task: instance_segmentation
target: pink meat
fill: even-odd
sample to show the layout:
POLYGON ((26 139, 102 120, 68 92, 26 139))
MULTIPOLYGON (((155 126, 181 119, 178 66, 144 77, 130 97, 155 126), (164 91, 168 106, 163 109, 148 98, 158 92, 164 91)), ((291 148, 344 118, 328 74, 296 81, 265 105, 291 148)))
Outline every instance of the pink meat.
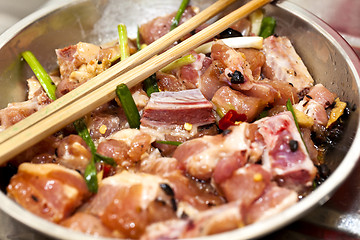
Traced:
POLYGON ((270 183, 271 178, 271 174, 260 165, 258 164, 250 164, 238 169, 234 172, 230 178, 220 184, 220 188, 224 194, 225 198, 229 201, 240 201, 244 207, 248 206, 261 196, 270 183))
POLYGON ((309 96, 315 101, 320 104, 325 108, 329 107, 334 101, 336 97, 336 94, 331 92, 327 89, 321 84, 317 84, 313 87, 312 87, 307 95, 309 96))
POLYGON ((310 88, 314 84, 314 80, 312 78, 303 62, 299 56, 296 52, 290 41, 287 37, 280 37, 270 36, 264 40, 264 51, 266 58, 266 64, 264 67, 263 72, 266 77, 272 80, 276 80, 283 81, 290 83, 296 88, 298 93, 300 93, 310 88))
POLYGON ((236 110, 237 114, 245 114, 247 119, 246 121, 250 122, 254 120, 263 110, 267 104, 262 98, 257 97, 253 97, 247 96, 238 91, 234 90, 227 86, 225 86, 218 89, 212 99, 213 104, 216 106, 217 111, 223 112, 224 116, 230 109, 236 110))
POLYGON ((250 224, 270 217, 283 211, 287 208, 293 205, 297 202, 298 198, 297 193, 294 191, 286 188, 282 188, 275 185, 270 185, 266 190, 264 194, 253 203, 248 209, 246 215, 246 224, 250 224))
POLYGON ((297 129, 291 114, 290 112, 284 112, 272 117, 262 119, 256 122, 258 126, 258 132, 263 138, 266 146, 263 157, 263 166, 271 172, 274 179, 277 180, 280 184, 292 189, 299 190, 305 186, 311 186, 316 173, 316 169, 308 154, 305 146, 297 129), (290 145, 290 141, 296 141, 297 145, 296 149, 291 150, 290 145))
POLYGON ((141 124, 150 126, 154 124, 173 125, 173 124, 182 125, 186 123, 200 125, 204 125, 214 123, 215 119, 212 113, 212 104, 204 98, 200 91, 196 89, 197 90, 187 90, 179 92, 163 92, 153 93, 147 106, 145 107, 141 121, 141 124))
MULTIPOLYGON (((159 17, 156 18, 140 26, 140 29, 139 29, 142 40, 147 44, 150 44, 164 35, 170 31, 170 27, 173 19, 176 13, 176 12, 173 13, 165 16, 159 17)), ((185 10, 180 20, 179 24, 181 24, 196 14, 193 8, 189 6, 185 10)))

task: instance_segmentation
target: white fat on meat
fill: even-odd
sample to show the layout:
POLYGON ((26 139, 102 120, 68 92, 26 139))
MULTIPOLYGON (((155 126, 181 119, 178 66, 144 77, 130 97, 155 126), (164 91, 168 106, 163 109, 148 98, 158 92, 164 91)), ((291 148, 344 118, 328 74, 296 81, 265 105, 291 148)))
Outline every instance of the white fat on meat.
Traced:
POLYGON ((264 40, 264 46, 263 51, 266 57, 266 65, 264 69, 264 73, 267 78, 274 80, 284 81, 292 84, 296 88, 298 93, 302 92, 304 90, 308 89, 314 85, 314 81, 307 69, 305 65, 300 57, 296 52, 290 41, 287 37, 280 37, 270 36, 264 40))

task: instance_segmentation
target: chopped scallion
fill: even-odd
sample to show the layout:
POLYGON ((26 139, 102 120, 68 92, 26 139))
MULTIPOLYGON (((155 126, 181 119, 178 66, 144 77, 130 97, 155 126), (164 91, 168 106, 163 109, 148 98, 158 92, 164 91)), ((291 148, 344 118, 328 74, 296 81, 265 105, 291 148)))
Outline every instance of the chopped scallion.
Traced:
POLYGON ((117 86, 116 91, 117 96, 119 99, 128 121, 130 128, 140 128, 140 115, 137 108, 131 93, 128 87, 124 84, 121 84, 117 86))
POLYGON ((119 24, 118 27, 119 40, 120 52, 121 61, 129 57, 130 55, 130 50, 128 44, 128 39, 126 26, 123 24, 119 24))
POLYGON ((144 80, 143 84, 145 92, 147 93, 148 97, 150 97, 153 92, 159 92, 159 88, 158 87, 156 78, 156 74, 151 75, 151 76, 144 80))
POLYGON ((167 144, 169 145, 180 146, 178 145, 182 144, 182 142, 174 141, 159 141, 161 140, 155 142, 161 144, 167 144))
POLYGON ((170 29, 170 31, 176 28, 179 24, 181 17, 185 10, 190 0, 182 0, 181 4, 174 19, 173 19, 170 29))
POLYGON ((260 32, 259 36, 266 38, 274 34, 276 23, 276 21, 274 17, 264 17, 262 21, 260 32))
POLYGON ((92 157, 90 162, 86 167, 84 174, 84 177, 89 191, 93 193, 97 193, 98 189, 97 172, 95 165, 94 157, 92 157))
POLYGON ((48 74, 45 70, 31 51, 26 51, 21 54, 22 56, 28 64, 36 76, 42 87, 48 96, 51 100, 56 100, 56 96, 55 91, 56 91, 56 87, 54 83, 48 74))
POLYGON ((191 54, 190 54, 176 60, 169 64, 161 70, 162 72, 167 73, 171 72, 173 70, 181 67, 192 63, 196 61, 196 58, 191 54))
POLYGON ((292 115, 297 129, 303 142, 307 152, 309 153, 309 152, 306 145, 301 132, 296 116, 294 109, 290 100, 289 98, 288 101, 286 103, 287 110, 290 111, 292 115))

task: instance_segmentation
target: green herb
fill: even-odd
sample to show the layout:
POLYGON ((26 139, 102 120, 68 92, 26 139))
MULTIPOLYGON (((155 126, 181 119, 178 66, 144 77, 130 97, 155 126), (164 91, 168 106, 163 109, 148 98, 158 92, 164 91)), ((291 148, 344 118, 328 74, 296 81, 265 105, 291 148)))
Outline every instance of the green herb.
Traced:
POLYGON ((119 24, 118 27, 119 41, 120 51, 120 55, 122 61, 130 56, 130 52, 128 44, 128 39, 126 26, 123 24, 119 24))
POLYGON ((186 8, 190 0, 182 0, 181 4, 174 19, 173 19, 170 29, 170 31, 174 29, 179 25, 180 19, 186 8))
POLYGON ((55 91, 56 91, 56 87, 52 80, 48 74, 36 58, 33 53, 29 51, 26 51, 21 54, 22 56, 28 64, 36 76, 41 85, 48 96, 51 100, 56 100, 56 96, 55 91))
POLYGON ((96 149, 94 142, 92 140, 86 125, 85 122, 84 118, 81 118, 73 122, 73 124, 78 134, 86 143, 90 148, 93 155, 94 153, 95 155, 96 149))
POLYGON ((290 111, 294 119, 295 124, 298 131, 302 140, 302 142, 303 142, 307 152, 309 153, 309 152, 306 145, 301 132, 296 116, 296 115, 291 102, 290 99, 288 99, 286 105, 288 111, 290 111))
POLYGON ((95 155, 95 162, 99 162, 101 161, 105 163, 114 167, 118 166, 117 165, 117 164, 114 160, 113 158, 104 156, 96 152, 95 155))
POLYGON ((275 18, 271 17, 264 17, 262 21, 260 32, 259 36, 266 38, 274 34, 276 23, 276 22, 275 18))
POLYGON ((152 93, 157 92, 159 92, 159 90, 156 78, 156 74, 154 74, 149 77, 150 78, 145 79, 143 83, 144 89, 148 96, 150 97, 152 93))
POLYGON ((167 144, 169 145, 180 146, 178 145, 182 144, 182 142, 174 141, 159 141, 161 140, 155 142, 161 144, 167 144))
POLYGON ((269 111, 267 110, 262 111, 259 115, 258 118, 259 119, 269 116, 267 115, 269 115, 269 111))
POLYGON ((86 126, 84 118, 81 118, 73 122, 73 124, 78 134, 86 143, 90 148, 92 155, 91 161, 90 162, 87 166, 84 173, 84 177, 88 188, 90 192, 95 193, 96 193, 98 188, 97 181, 97 171, 95 165, 96 162, 101 162, 101 161, 114 167, 117 165, 113 158, 107 157, 100 154, 96 152, 96 148, 94 143, 86 126))
POLYGON ((141 49, 141 38, 139 26, 137 28, 137 35, 136 42, 138 51, 142 50, 141 49))
POLYGON ((117 96, 119 99, 128 121, 130 126, 130 128, 137 128, 137 130, 140 126, 140 115, 137 108, 133 98, 129 89, 125 84, 121 84, 117 86, 116 91, 117 96))
POLYGON ((97 171, 95 165, 94 157, 92 157, 90 162, 86 167, 84 174, 84 177, 89 191, 93 193, 96 193, 98 190, 97 171))
POLYGON ((190 54, 176 60, 169 64, 161 70, 162 72, 167 73, 171 72, 173 70, 181 67, 192 63, 195 62, 196 58, 191 54, 190 54))

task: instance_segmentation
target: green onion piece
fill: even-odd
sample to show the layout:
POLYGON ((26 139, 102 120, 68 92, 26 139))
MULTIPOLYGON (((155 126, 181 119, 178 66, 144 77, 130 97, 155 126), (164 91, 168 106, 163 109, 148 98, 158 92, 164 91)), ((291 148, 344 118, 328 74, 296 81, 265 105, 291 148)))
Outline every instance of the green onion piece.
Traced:
POLYGON ((140 126, 140 115, 137 108, 133 98, 129 89, 125 84, 119 84, 116 89, 116 93, 121 103, 126 116, 130 126, 130 128, 137 128, 137 130, 140 126))
POLYGON ((118 27, 119 41, 120 51, 121 61, 125 59, 130 56, 130 52, 128 44, 127 30, 125 25, 123 24, 119 24, 118 27))
POLYGON ((81 118, 73 122, 73 124, 78 134, 86 143, 90 148, 93 155, 96 151, 96 148, 94 143, 92 140, 86 125, 85 122, 84 118, 81 118))
POLYGON ((138 51, 140 51, 142 49, 141 46, 141 38, 139 26, 137 28, 137 35, 136 42, 138 51))
POLYGON ((266 38, 274 34, 276 23, 276 22, 275 18, 271 17, 264 17, 262 21, 260 32, 259 36, 266 38))
POLYGON ((295 124, 302 140, 306 149, 307 152, 309 153, 309 152, 306 145, 301 132, 300 129, 296 116, 296 115, 291 102, 289 98, 286 103, 287 110, 290 111, 294 119, 295 124))
POLYGON ((251 24, 251 33, 252 33, 257 36, 260 34, 261 24, 262 26, 263 14, 264 16, 263 11, 262 9, 258 9, 249 15, 249 17, 251 24))
POLYGON ((41 85, 48 96, 51 100, 56 100, 56 96, 55 91, 56 91, 56 87, 54 83, 48 74, 33 54, 33 53, 29 51, 26 51, 21 54, 22 56, 28 64, 36 76, 41 85))
POLYGON ((104 156, 96 152, 95 155, 95 159, 97 159, 96 162, 102 161, 103 162, 114 167, 118 166, 117 165, 117 164, 114 160, 113 158, 104 156))
POLYGON ((263 111, 259 114, 258 119, 261 119, 268 116, 269 114, 268 110, 265 110, 263 111))
POLYGON ((156 78, 156 74, 154 74, 149 77, 150 78, 145 79, 143 83, 144 89, 148 96, 149 98, 153 92, 159 92, 159 88, 158 87, 156 78))
POLYGON ((180 19, 186 8, 190 0, 182 0, 181 4, 175 17, 172 22, 170 29, 170 31, 174 29, 179 25, 180 19))
POLYGON ((96 193, 98 189, 97 172, 95 165, 94 159, 93 156, 90 162, 86 167, 84 174, 84 177, 89 191, 93 193, 96 193))
POLYGON ((180 146, 178 145, 182 144, 182 142, 174 141, 159 141, 161 140, 155 142, 161 144, 167 144, 169 145, 180 146))
POLYGON ((171 72, 173 70, 181 67, 192 63, 196 61, 196 58, 191 54, 190 54, 176 60, 169 64, 161 70, 162 72, 167 73, 171 72))

